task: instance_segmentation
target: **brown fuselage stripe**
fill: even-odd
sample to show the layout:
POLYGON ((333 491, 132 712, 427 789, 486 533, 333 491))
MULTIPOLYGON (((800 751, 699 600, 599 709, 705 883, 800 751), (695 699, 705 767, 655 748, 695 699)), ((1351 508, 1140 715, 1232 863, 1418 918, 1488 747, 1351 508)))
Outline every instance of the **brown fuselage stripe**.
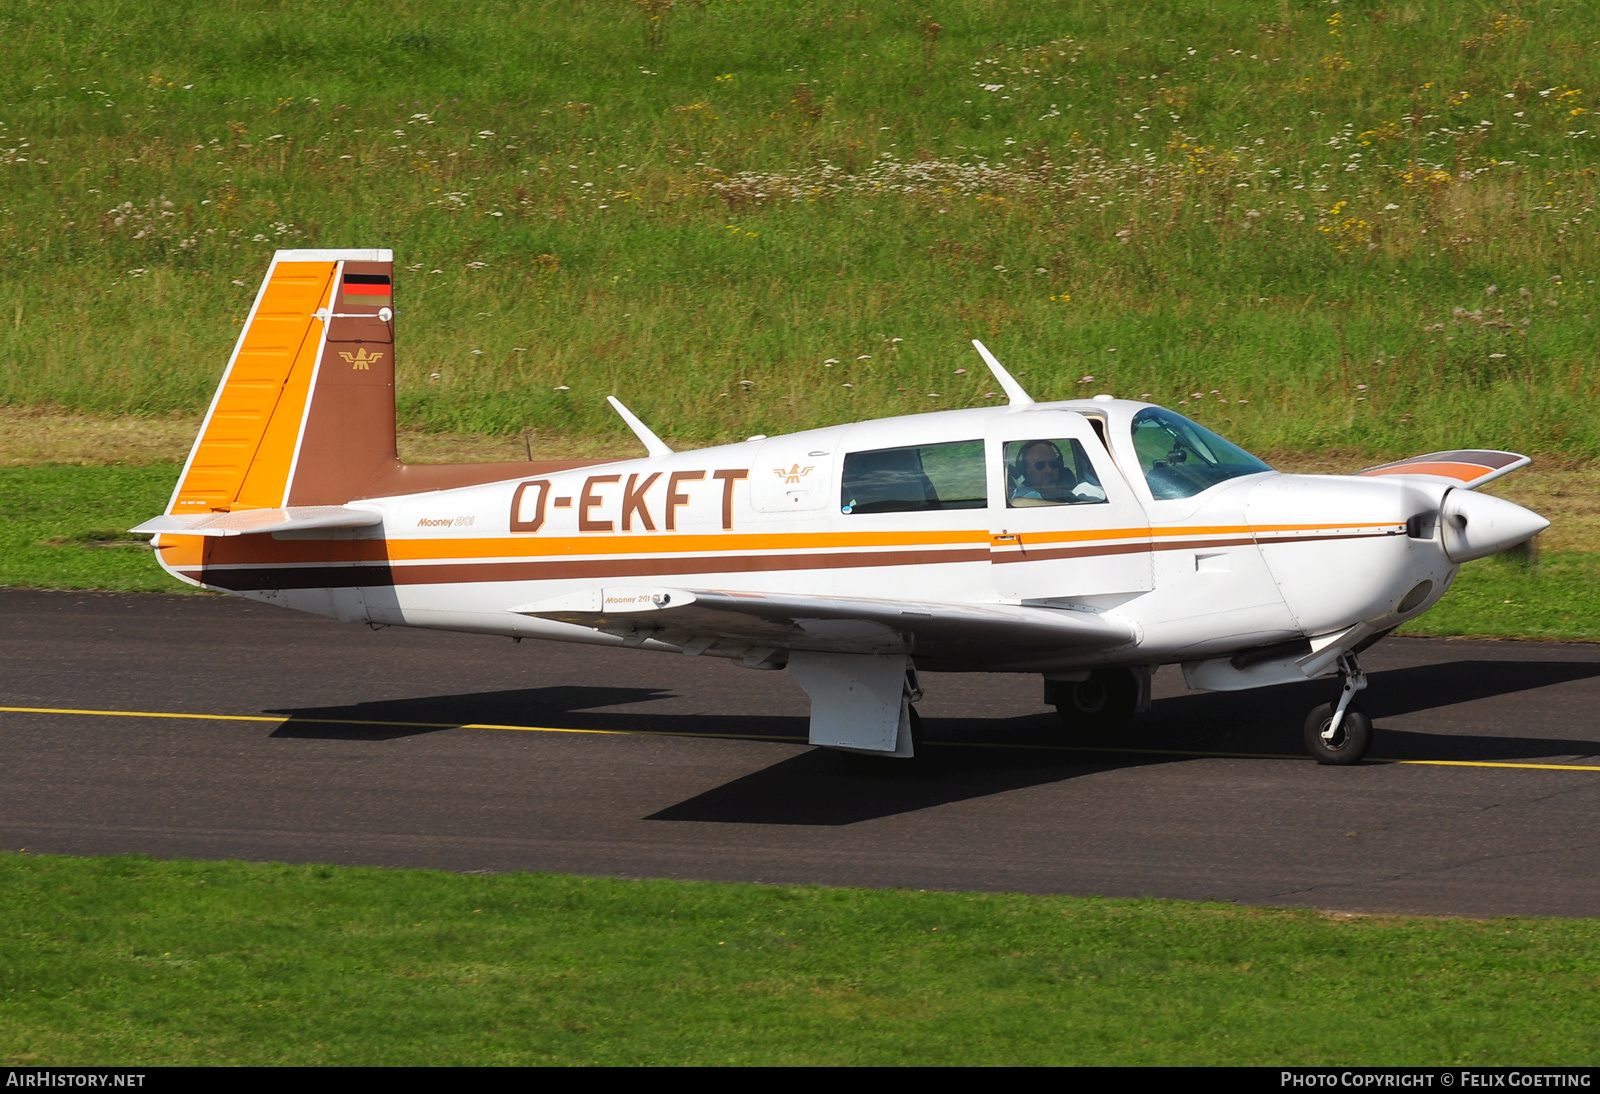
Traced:
MULTIPOLYGON (((761 554, 688 558, 648 558, 402 565, 212 567, 184 568, 182 575, 207 585, 236 591, 399 586, 438 584, 637 577, 705 573, 738 573, 945 564, 988 561, 1005 564, 1147 552, 1248 545, 1254 541, 1247 537, 1154 544, 1146 542, 1021 550, 1000 555, 985 549, 946 549, 860 553, 761 554)), ((1294 543, 1393 536, 1395 531, 1291 537, 1266 541, 1273 543, 1294 543)))
POLYGON ((1239 537, 1189 540, 1178 542, 1097 545, 1077 547, 1051 548, 1028 547, 1025 542, 1019 552, 992 559, 996 563, 1036 562, 1068 558, 1129 553, 1144 550, 1169 552, 1192 549, 1244 546, 1259 542, 1263 546, 1268 545, 1395 536, 1399 531, 1331 534, 1310 536, 1288 536, 1255 540, 1249 537, 1239 537))
POLYGON ((435 564, 398 566, 368 565, 333 567, 258 567, 185 569, 182 574, 209 585, 236 590, 253 589, 334 588, 435 584, 655 576, 671 574, 772 572, 779 571, 937 564, 988 561, 990 551, 982 549, 855 553, 746 555, 692 558, 654 558, 435 564))
POLYGON ((1084 546, 1055 548, 1031 547, 1024 541, 1020 546, 1002 545, 1013 548, 1000 555, 998 548, 991 558, 994 563, 1002 564, 1047 561, 1057 559, 1140 553, 1151 553, 1157 549, 1172 549, 1166 546, 1158 548, 1148 541, 1114 544, 1099 544, 1084 546))
POLYGON ((1404 535, 1404 528, 1373 532, 1313 535, 1302 536, 1288 535, 1277 538, 1267 538, 1256 541, 1262 546, 1353 539, 1378 538, 1390 538, 1404 535))

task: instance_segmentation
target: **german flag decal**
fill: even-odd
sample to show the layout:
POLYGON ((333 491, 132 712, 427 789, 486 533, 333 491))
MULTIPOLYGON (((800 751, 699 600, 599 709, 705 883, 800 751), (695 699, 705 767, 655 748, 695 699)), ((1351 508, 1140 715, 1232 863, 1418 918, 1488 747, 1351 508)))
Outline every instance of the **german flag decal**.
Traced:
POLYGON ((343 276, 342 287, 344 302, 351 305, 388 306, 392 304, 392 284, 389 275, 349 273, 343 276))

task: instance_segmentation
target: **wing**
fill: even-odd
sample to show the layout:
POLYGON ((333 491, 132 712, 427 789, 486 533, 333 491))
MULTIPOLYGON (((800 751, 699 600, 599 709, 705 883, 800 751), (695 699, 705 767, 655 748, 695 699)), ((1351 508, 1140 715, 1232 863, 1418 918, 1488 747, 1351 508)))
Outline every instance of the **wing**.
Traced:
POLYGON ((1418 475, 1446 481, 1455 486, 1474 489, 1530 464, 1531 457, 1509 452, 1489 450, 1454 450, 1421 455, 1396 462, 1368 468, 1359 472, 1359 476, 1418 475))
POLYGON ((1025 660, 1069 651, 1118 648, 1136 640, 1131 625, 1096 612, 1004 604, 950 604, 820 596, 651 588, 600 588, 510 609, 513 613, 570 623, 626 638, 654 638, 699 652, 712 647, 850 653, 907 653, 937 661, 952 660, 967 665, 1025 660))
POLYGON ((301 506, 297 507, 253 509, 222 513, 187 514, 156 517, 130 530, 136 533, 163 533, 210 536, 226 536, 321 529, 354 528, 373 526, 382 523, 382 513, 343 506, 301 506))

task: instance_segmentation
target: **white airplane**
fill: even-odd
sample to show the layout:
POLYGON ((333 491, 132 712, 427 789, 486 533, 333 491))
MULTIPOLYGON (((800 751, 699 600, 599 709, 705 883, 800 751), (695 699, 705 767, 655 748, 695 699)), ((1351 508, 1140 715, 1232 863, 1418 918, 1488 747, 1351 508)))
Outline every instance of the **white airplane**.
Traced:
POLYGON ((1148 705, 1153 668, 1179 662, 1191 687, 1229 691, 1339 675, 1340 695, 1308 716, 1307 749, 1323 763, 1357 763, 1371 744, 1371 723, 1350 701, 1366 684, 1357 655, 1443 596, 1461 564, 1520 544, 1549 526, 1538 514, 1474 489, 1531 461, 1497 450, 1435 453, 1345 476, 1286 475, 1171 409, 1109 396, 1039 404, 975 341, 1010 404, 854 423, 689 452, 674 452, 613 397, 611 403, 648 450, 644 459, 434 466, 403 465, 395 450, 393 259, 389 250, 296 250, 275 255, 164 516, 145 522, 166 571, 191 584, 343 620, 609 645, 728 659, 748 669, 787 669, 811 699, 810 743, 863 754, 911 758, 918 744, 919 670, 1037 673, 1070 730, 1111 730, 1148 705))

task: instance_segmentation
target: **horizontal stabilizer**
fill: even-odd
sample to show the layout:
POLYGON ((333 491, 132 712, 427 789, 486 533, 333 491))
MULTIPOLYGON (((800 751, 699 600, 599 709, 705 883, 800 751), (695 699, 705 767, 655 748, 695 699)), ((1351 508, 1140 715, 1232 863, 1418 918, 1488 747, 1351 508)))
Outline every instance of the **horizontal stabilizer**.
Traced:
POLYGON ((182 514, 157 517, 130 530, 135 533, 150 534, 159 533, 210 536, 227 536, 322 529, 357 528, 373 526, 382 523, 382 514, 376 511, 339 506, 296 506, 298 507, 253 509, 222 513, 182 514))
POLYGON ((1404 460, 1365 469, 1359 472, 1360 476, 1416 475, 1448 481, 1451 485, 1474 489, 1530 464, 1531 457, 1509 452, 1490 450, 1452 450, 1421 455, 1404 460))
POLYGON ((983 660, 998 647, 1009 653, 1117 648, 1135 640, 1133 629, 1127 623, 1093 612, 1005 604, 965 605, 835 597, 650 588, 595 588, 510 609, 514 613, 569 623, 624 637, 656 638, 676 645, 738 645, 844 653, 904 652, 939 658, 954 656, 983 660))

